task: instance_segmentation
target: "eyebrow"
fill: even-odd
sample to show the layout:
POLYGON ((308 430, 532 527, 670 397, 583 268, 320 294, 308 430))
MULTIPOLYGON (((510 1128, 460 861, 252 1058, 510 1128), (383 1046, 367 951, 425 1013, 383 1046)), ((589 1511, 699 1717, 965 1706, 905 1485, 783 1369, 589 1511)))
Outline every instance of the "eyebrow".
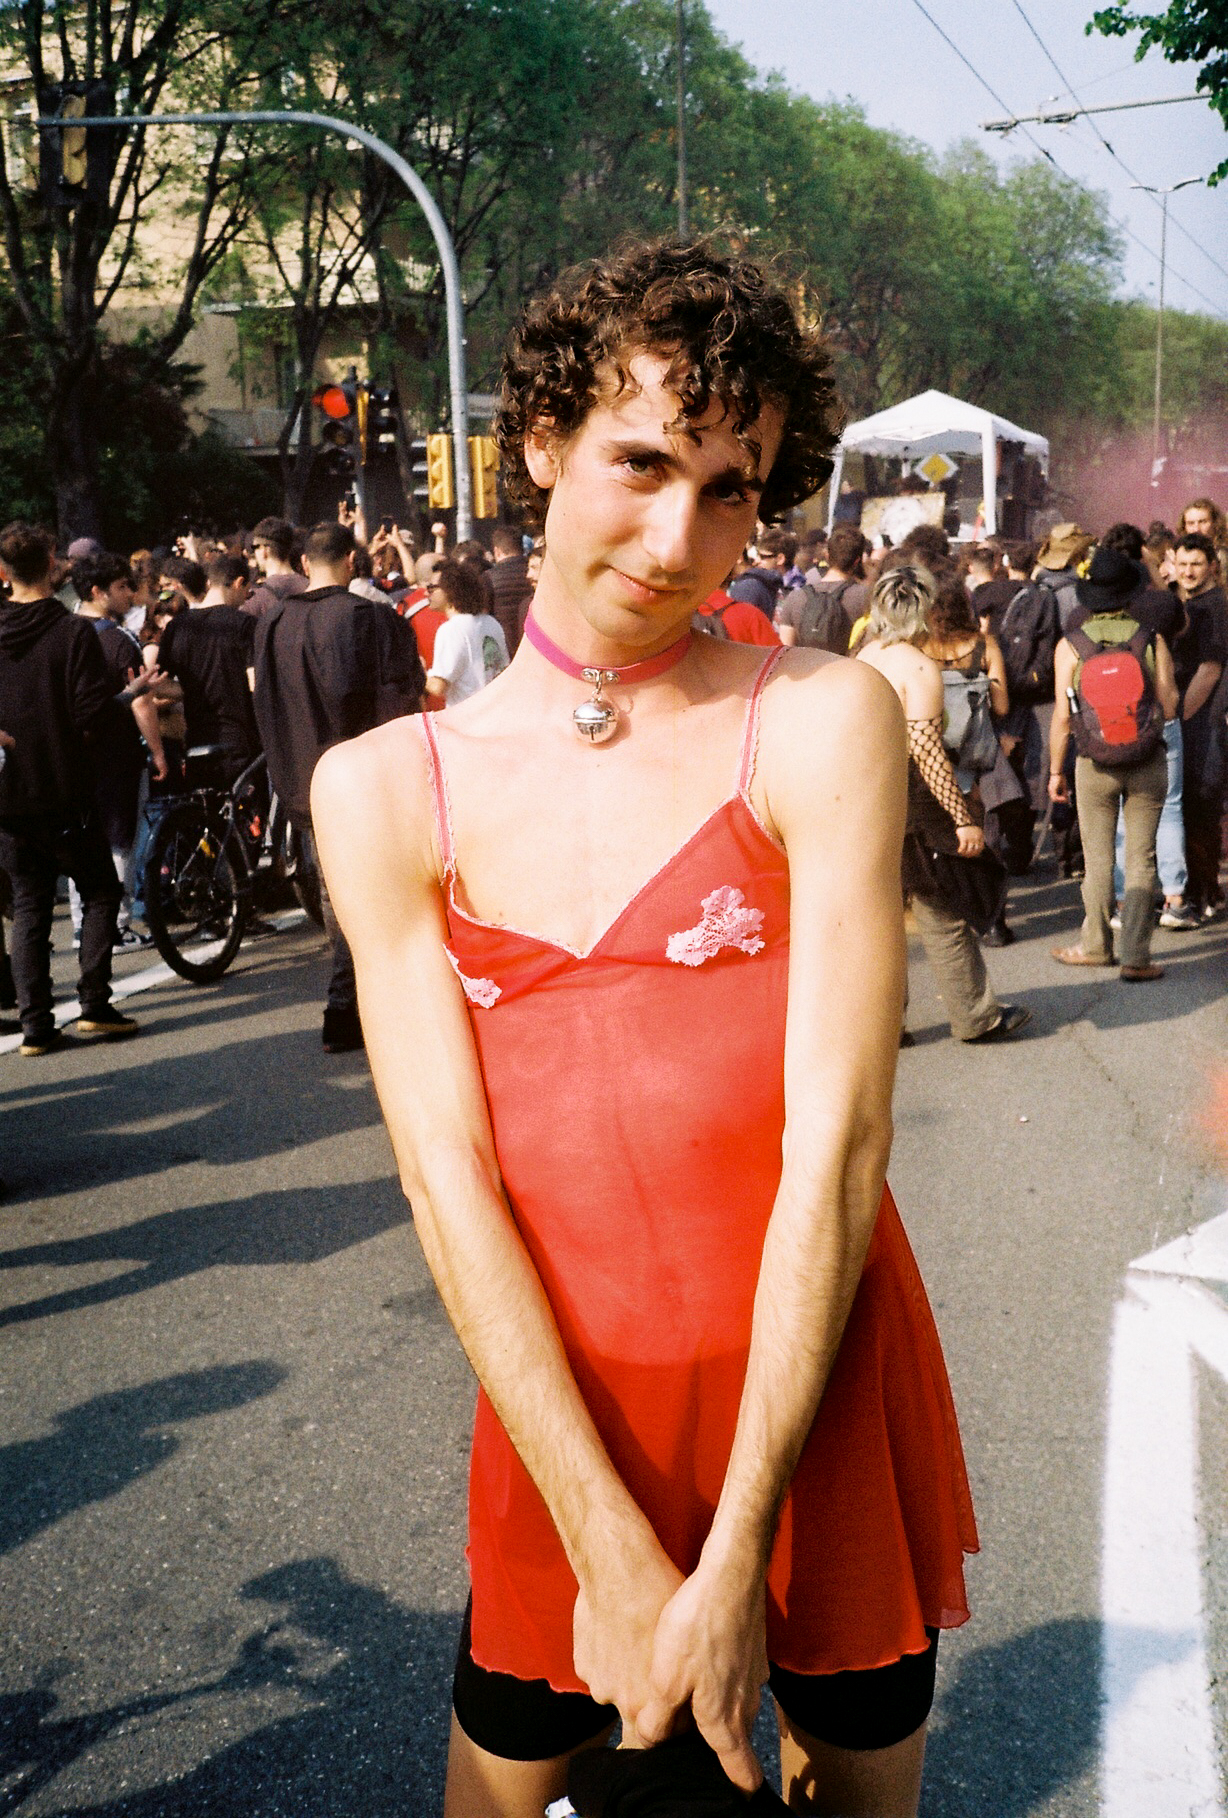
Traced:
MULTIPOLYGON (((681 464, 676 456, 669 450, 651 442, 635 438, 623 439, 612 437, 603 444, 607 454, 617 458, 638 458, 655 461, 677 470, 681 464)), ((766 482, 745 467, 730 462, 724 469, 710 477, 705 483, 705 489, 732 481, 758 493, 763 492, 766 482)))

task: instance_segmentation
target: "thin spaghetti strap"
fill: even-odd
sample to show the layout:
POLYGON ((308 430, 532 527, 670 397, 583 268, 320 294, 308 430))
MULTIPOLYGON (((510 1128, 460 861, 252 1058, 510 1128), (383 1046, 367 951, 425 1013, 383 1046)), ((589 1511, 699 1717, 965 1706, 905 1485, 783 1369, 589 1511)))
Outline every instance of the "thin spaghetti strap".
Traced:
POLYGON ((771 651, 759 669, 747 707, 736 789, 736 795, 746 797, 754 767, 757 748, 761 697, 764 686, 776 664, 785 653, 782 647, 771 651))
POLYGON ((426 751, 432 792, 432 800, 436 829, 445 875, 450 879, 455 876, 455 861, 450 809, 445 775, 429 712, 424 711, 417 716, 426 751))

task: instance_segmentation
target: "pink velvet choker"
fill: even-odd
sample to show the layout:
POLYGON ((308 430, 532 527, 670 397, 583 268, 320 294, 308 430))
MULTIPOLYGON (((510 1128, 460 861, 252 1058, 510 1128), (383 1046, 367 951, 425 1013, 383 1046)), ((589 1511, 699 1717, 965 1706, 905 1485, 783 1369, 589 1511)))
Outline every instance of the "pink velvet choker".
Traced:
POLYGON ((606 684, 622 684, 649 679, 665 673, 685 657, 691 646, 691 632, 687 632, 668 648, 652 657, 620 666, 586 666, 574 661, 545 633, 530 611, 525 620, 524 635, 533 646, 551 665, 575 679, 589 682, 594 688, 594 694, 574 710, 573 719, 578 735, 588 743, 597 744, 607 741, 617 729, 620 715, 613 703, 603 697, 602 690, 606 684))

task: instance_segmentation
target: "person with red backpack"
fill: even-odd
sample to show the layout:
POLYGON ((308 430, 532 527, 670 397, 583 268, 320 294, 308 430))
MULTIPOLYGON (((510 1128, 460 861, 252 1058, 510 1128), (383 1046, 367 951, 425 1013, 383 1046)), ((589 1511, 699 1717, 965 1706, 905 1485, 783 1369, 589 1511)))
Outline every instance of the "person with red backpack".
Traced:
POLYGON ((1070 799, 1063 765, 1072 733, 1076 744, 1075 794, 1086 868, 1082 889, 1085 917, 1078 945, 1055 948, 1052 957, 1066 965, 1112 966, 1113 873, 1117 816, 1120 803, 1125 823, 1125 889, 1121 905, 1121 978, 1137 982, 1162 978, 1164 969, 1150 962, 1150 944, 1156 876, 1156 833, 1167 789, 1167 760, 1163 737, 1164 722, 1176 713, 1178 699, 1171 655, 1163 637, 1130 613, 1131 596, 1139 590, 1138 569, 1120 549, 1100 548, 1093 557, 1088 578, 1077 582, 1077 602, 1055 654, 1055 709, 1051 727, 1049 794, 1054 803, 1070 799))

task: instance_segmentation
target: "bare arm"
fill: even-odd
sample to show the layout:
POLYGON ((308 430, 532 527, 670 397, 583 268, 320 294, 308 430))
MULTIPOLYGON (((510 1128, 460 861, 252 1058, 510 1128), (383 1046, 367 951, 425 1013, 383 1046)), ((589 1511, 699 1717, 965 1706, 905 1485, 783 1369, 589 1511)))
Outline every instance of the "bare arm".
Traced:
POLYGON ((571 1373, 545 1292, 510 1213, 501 1182, 485 1097, 463 993, 443 951, 447 934, 424 759, 418 733, 402 719, 328 752, 317 767, 312 787, 312 816, 330 894, 354 956, 367 1054, 422 1248, 459 1338, 508 1435, 545 1500, 586 1603, 597 1612, 605 1644, 599 1658, 576 1664, 598 1698, 616 1704, 632 1726, 646 1692, 653 1631, 659 1610, 681 1580, 608 1458, 571 1373))
POLYGON ((1203 662, 1198 667, 1186 690, 1182 718, 1187 721, 1202 708, 1210 698, 1222 674, 1222 664, 1215 662, 1203 662))
POLYGON ((1176 717, 1180 703, 1171 654, 1169 647, 1162 636, 1157 635, 1154 646, 1156 667, 1155 676, 1156 693, 1166 721, 1171 721, 1176 717))
POLYGON ((1070 735, 1070 707, 1068 691, 1072 687, 1077 663, 1076 653, 1067 639, 1063 638, 1058 643, 1055 653, 1055 706, 1050 728, 1050 755, 1048 789, 1050 799, 1055 802, 1069 801, 1069 792, 1064 773, 1064 767, 1070 735))
POLYGON ((1009 691, 1006 671, 1000 643, 992 634, 986 634, 986 666, 990 685, 989 689, 990 705, 993 713, 1001 717, 1009 711, 1009 691))
POLYGON ((757 1289, 751 1345, 737 1428, 717 1511, 697 1569, 662 1612, 654 1658, 655 1701, 639 1722, 640 1737, 657 1741, 686 1700, 730 1777, 749 1790, 759 1778, 746 1736, 764 1671, 764 1580, 779 1511, 838 1349, 877 1217, 891 1138, 891 1098, 904 996, 904 946, 899 866, 908 786, 903 714, 890 688, 860 665, 836 664, 771 689, 764 718, 763 767, 769 810, 788 849, 792 903, 789 1002, 785 1058, 786 1122, 782 1176, 765 1242, 757 1289))

